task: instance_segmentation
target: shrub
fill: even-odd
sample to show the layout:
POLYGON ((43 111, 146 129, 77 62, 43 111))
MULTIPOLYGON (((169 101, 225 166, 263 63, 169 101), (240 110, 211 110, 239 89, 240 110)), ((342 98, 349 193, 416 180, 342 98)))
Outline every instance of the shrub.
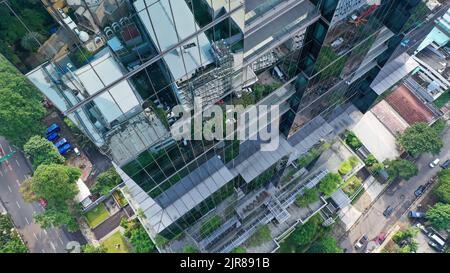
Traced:
POLYGON ((346 160, 347 161, 345 161, 340 165, 338 170, 340 174, 345 175, 349 173, 353 170, 353 168, 350 162, 346 160))
POLYGON ((435 196, 439 199, 440 202, 446 203, 450 203, 450 169, 446 169, 441 171, 438 173, 438 182, 433 192, 435 196))
POLYGON ((347 131, 345 141, 353 150, 356 150, 362 147, 362 143, 361 142, 357 137, 352 131, 347 131))
POLYGON ((318 187, 319 191, 327 196, 330 196, 338 187, 342 182, 342 179, 340 175, 335 173, 329 173, 321 180, 318 187))

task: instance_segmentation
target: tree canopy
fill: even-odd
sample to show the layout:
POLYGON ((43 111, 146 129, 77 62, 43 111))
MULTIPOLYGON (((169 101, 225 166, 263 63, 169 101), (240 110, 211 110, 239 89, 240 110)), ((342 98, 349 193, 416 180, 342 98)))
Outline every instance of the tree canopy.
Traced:
POLYGON ((429 220, 434 227, 438 229, 446 229, 450 227, 450 204, 436 203, 433 207, 428 210, 426 214, 427 220, 429 220))
POLYGON ((58 150, 54 144, 46 139, 40 136, 32 136, 24 146, 24 150, 25 154, 26 154, 32 158, 34 168, 36 168, 42 164, 62 164, 65 162, 65 158, 59 154, 58 150))
POLYGON ((444 203, 450 203, 450 169, 446 169, 441 171, 438 173, 438 182, 433 192, 434 194, 439 200, 440 201, 444 203))
POLYGON ((434 154, 438 154, 443 146, 443 142, 437 130, 430 129, 430 127, 425 123, 416 123, 406 129, 403 134, 399 135, 397 139, 400 145, 414 157, 418 156, 423 153, 430 152, 434 154))
POLYGON ((0 253, 24 253, 28 252, 27 247, 22 242, 18 233, 14 227, 10 219, 7 215, 0 214, 0 253))
POLYGON ((117 173, 114 168, 111 168, 106 171, 102 173, 97 177, 97 181, 91 189, 93 193, 98 193, 102 195, 106 195, 107 194, 116 186, 122 182, 121 178, 117 173))
POLYGON ((335 173, 328 173, 320 182, 319 187, 319 191, 323 193, 327 196, 330 196, 338 187, 342 182, 342 179, 340 175, 335 173))
POLYGON ((389 176, 391 181, 398 177, 408 180, 414 176, 418 175, 418 170, 417 166, 413 163, 407 160, 403 159, 396 159, 394 160, 387 160, 384 162, 387 167, 387 169, 386 170, 389 176))
POLYGON ((301 246, 307 245, 314 241, 316 237, 318 232, 320 231, 320 227, 317 220, 314 219, 316 218, 311 218, 308 222, 296 228, 292 235, 291 235, 296 244, 300 245, 301 246))
POLYGON ((319 200, 319 195, 320 197, 318 190, 314 188, 310 189, 306 189, 303 194, 296 199, 296 204, 300 207, 305 207, 309 204, 313 203, 319 200))
POLYGON ((136 253, 149 253, 155 251, 155 246, 149 237, 147 233, 144 228, 139 221, 135 220, 128 221, 123 219, 120 224, 125 229, 124 236, 127 237, 130 243, 133 247, 136 253))
POLYGON ((337 242, 335 238, 331 236, 324 236, 319 240, 313 243, 313 244, 308 251, 310 253, 341 253, 343 252, 341 248, 337 245, 337 242))
POLYGON ((49 165, 40 165, 36 170, 27 187, 32 193, 35 199, 44 198, 48 203, 43 213, 35 216, 36 222, 45 228, 53 225, 57 226, 66 225, 70 232, 78 229, 77 223, 74 217, 78 213, 77 208, 74 203, 74 198, 79 191, 75 182, 81 176, 81 171, 77 168, 61 165, 51 164, 49 165))
POLYGON ((44 129, 40 122, 43 118, 46 112, 45 108, 41 105, 41 97, 39 91, 2 56, 0 54, 0 135, 5 136, 12 144, 21 148, 31 136, 42 134, 44 129))

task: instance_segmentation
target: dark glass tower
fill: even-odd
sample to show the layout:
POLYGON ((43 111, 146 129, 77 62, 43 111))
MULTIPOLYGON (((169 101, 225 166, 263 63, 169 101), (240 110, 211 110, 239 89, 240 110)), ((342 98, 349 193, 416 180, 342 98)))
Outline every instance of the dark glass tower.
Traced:
MULTIPOLYGON (((290 166, 299 158, 346 130, 351 112, 366 112, 379 96, 369 86, 403 37, 404 28, 420 0, 150 0, 83 0, 47 1, 42 3, 56 23, 45 43, 41 38, 31 40, 39 45, 40 65, 15 62, 47 98, 79 127, 112 161, 125 182, 122 190, 149 234, 163 252, 180 251, 186 245, 196 245, 202 252, 229 252, 244 242, 262 225, 270 224, 272 235, 275 239, 297 223, 302 223, 327 205, 327 199, 322 196, 318 206, 301 217, 292 207, 296 198, 304 192, 305 187, 314 187, 326 173, 319 172, 306 181, 293 181, 290 166), (174 140, 169 130, 176 120, 171 111, 175 105, 182 105, 187 111, 192 110, 194 97, 202 97, 204 109, 212 105, 279 105, 280 121, 280 143, 276 151, 261 151, 262 140, 174 140)), ((3 3, 1 9, 15 16, 28 33, 37 31, 10 6, 3 3)), ((237 125, 234 118, 223 121, 237 125)), ((271 251, 270 246, 260 251, 271 251)))

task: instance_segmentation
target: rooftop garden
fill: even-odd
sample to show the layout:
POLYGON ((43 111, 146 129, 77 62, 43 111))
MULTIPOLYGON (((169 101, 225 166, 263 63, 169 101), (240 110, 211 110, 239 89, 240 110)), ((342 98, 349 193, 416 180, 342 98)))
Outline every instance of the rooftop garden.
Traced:
POLYGON ((297 159, 296 164, 299 168, 307 167, 310 164, 316 159, 326 150, 330 148, 331 147, 330 143, 322 142, 315 145, 305 154, 301 156, 297 159))
POLYGON ((351 131, 346 131, 344 137, 345 137, 345 141, 348 146, 349 146, 355 151, 362 147, 363 145, 362 143, 355 134, 351 131))
POLYGON ((113 195, 115 199, 121 208, 122 207, 123 207, 127 205, 128 203, 127 199, 124 196, 120 191, 117 190, 113 192, 113 195))
POLYGON ((99 205, 85 214, 85 217, 90 228, 95 228, 109 217, 109 213, 106 209, 104 203, 100 203, 99 205))
POLYGON ((362 179, 356 176, 352 176, 346 181, 342 187, 342 190, 351 198, 357 194, 362 184, 362 179))
POLYGON ((96 182, 91 189, 91 193, 96 193, 102 195, 106 195, 115 187, 121 183, 122 183, 122 179, 121 178, 113 167, 111 167, 106 171, 98 175, 96 182))
POLYGON ((203 223, 202 224, 200 228, 200 230, 201 236, 205 238, 206 237, 213 233, 216 230, 222 225, 222 220, 220 216, 218 215, 216 215, 211 218, 203 223))
POLYGON ((341 163, 338 170, 341 175, 346 175, 352 172, 356 166, 357 167, 359 164, 359 159, 355 156, 350 156, 348 159, 341 163))

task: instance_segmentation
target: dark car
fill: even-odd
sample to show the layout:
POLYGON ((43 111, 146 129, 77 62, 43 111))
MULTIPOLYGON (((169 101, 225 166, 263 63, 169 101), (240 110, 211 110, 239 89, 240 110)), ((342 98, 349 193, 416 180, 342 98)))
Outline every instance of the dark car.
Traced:
POLYGON ((51 134, 47 135, 47 140, 52 141, 52 142, 57 140, 57 139, 59 136, 57 132, 52 132, 51 134))
POLYGON ((426 188, 424 185, 420 185, 415 191, 414 194, 416 197, 420 197, 424 192, 426 188))
POLYGON ((446 169, 450 168, 450 159, 448 160, 447 160, 440 166, 444 169, 446 169))
POLYGON ((383 213, 383 214, 386 218, 390 217, 394 209, 390 206, 388 206, 383 213))
POLYGON ((64 154, 72 148, 70 144, 71 143, 66 143, 66 144, 62 146, 59 148, 58 149, 59 153, 62 155, 64 154))

